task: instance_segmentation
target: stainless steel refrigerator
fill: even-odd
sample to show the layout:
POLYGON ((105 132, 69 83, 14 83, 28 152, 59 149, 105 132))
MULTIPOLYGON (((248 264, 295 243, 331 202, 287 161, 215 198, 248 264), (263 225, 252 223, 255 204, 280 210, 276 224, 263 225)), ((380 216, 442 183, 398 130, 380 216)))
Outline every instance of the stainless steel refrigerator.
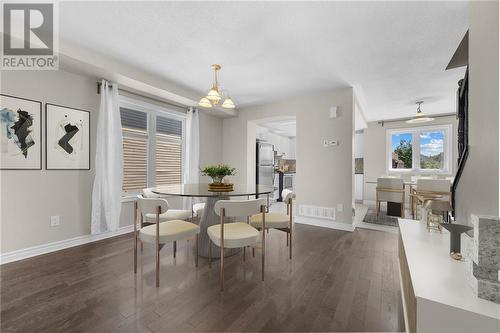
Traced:
POLYGON ((273 144, 257 141, 256 148, 256 184, 272 186, 274 185, 274 154, 275 156, 274 148, 273 144))

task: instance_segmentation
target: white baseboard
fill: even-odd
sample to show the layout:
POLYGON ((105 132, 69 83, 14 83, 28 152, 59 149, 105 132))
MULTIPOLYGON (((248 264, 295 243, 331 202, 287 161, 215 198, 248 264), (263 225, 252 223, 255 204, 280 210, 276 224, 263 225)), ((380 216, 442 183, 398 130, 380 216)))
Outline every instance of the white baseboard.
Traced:
POLYGON ((331 220, 311 218, 309 217, 296 216, 294 221, 297 223, 310 225, 340 230, 346 231, 353 232, 355 228, 353 224, 351 223, 345 223, 333 221, 331 220))
POLYGON ((104 233, 95 235, 85 235, 46 244, 39 245, 27 248, 4 253, 0 253, 0 265, 36 256, 84 244, 97 241, 108 238, 128 233, 133 231, 133 225, 122 227, 117 230, 118 231, 104 233))

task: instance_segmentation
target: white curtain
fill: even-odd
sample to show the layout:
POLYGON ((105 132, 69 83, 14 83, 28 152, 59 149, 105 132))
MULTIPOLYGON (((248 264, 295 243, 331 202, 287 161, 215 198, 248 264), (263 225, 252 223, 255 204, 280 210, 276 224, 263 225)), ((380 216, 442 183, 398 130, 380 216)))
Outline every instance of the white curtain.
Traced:
POLYGON ((95 162, 95 176, 92 197, 92 213, 91 230, 92 234, 96 234, 109 231, 116 231, 119 226, 121 207, 122 186, 123 172, 123 153, 122 134, 117 84, 102 80, 100 91, 101 97, 97 128, 95 162))
MULTIPOLYGON (((186 134, 185 138, 186 142, 186 155, 184 161, 185 165, 184 169, 183 180, 183 184, 192 184, 200 182, 199 181, 199 112, 196 108, 188 108, 186 124, 186 134)), ((195 201, 196 199, 183 198, 183 209, 191 210, 191 206, 195 201)))
POLYGON ((183 183, 188 184, 199 183, 199 119, 198 110, 194 108, 189 108, 187 113, 186 128, 186 153, 183 183))

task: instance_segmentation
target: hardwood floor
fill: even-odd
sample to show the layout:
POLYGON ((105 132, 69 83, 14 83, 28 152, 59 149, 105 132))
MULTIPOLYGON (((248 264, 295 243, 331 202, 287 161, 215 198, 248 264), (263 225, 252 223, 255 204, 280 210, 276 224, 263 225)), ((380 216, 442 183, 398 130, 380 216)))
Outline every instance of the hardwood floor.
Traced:
POLYGON ((293 261, 288 260, 285 233, 273 230, 267 235, 266 256, 266 281, 260 282, 260 252, 253 259, 249 250, 244 263, 240 254, 226 259, 225 292, 220 294, 218 260, 209 270, 207 260, 201 259, 197 270, 194 265, 194 241, 178 243, 177 259, 173 260, 171 243, 162 249, 160 289, 155 288, 154 259, 153 250, 145 245, 137 275, 133 275, 133 238, 130 234, 1 266, 1 332, 77 332, 82 331, 95 332, 118 331, 122 332, 215 331, 404 331, 397 259, 397 235, 379 231, 359 229, 352 233, 296 224, 293 261))

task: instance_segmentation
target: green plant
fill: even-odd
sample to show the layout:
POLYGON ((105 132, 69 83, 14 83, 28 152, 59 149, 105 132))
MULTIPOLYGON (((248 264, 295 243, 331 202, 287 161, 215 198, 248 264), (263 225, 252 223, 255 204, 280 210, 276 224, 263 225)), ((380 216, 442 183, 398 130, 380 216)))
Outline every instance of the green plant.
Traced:
POLYGON ((403 139, 404 140, 401 140, 399 144, 394 150, 395 154, 396 153, 399 160, 403 161, 404 165, 404 169, 405 168, 409 169, 412 168, 412 143, 408 141, 403 139))
POLYGON ((201 171, 203 176, 208 176, 215 179, 216 178, 222 178, 226 176, 230 176, 235 175, 235 171, 236 169, 229 166, 229 165, 224 164, 220 164, 218 165, 209 165, 202 169, 201 171))

